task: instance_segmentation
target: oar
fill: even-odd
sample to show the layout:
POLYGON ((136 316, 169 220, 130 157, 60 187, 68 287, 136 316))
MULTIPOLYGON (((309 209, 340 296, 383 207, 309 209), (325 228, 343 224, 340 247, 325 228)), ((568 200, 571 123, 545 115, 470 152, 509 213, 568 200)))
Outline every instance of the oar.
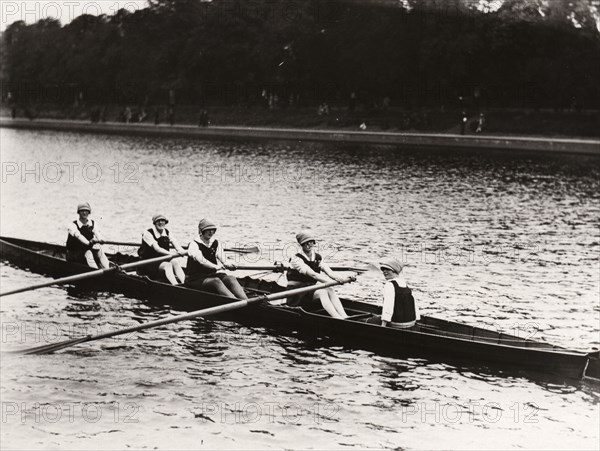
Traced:
POLYGON ((369 268, 350 267, 338 266, 330 266, 330 269, 334 271, 347 271, 363 273, 364 272, 370 271, 373 269, 369 268))
MULTIPOLYGON (((280 271, 290 269, 289 265, 282 263, 277 262, 273 265, 234 265, 236 270, 249 270, 280 271)), ((370 268, 365 267, 363 268, 355 267, 335 266, 329 267, 334 271, 346 271, 363 273, 364 272, 372 271, 376 267, 370 268)))
MULTIPOLYGON (((238 247, 226 248, 223 250, 227 252, 244 253, 258 253, 260 249, 256 246, 250 246, 248 247, 238 247)), ((123 246, 139 247, 141 243, 129 242, 107 241, 103 241, 103 244, 123 246)), ((187 245, 183 245, 182 248, 187 249, 187 245)))
POLYGON ((25 354, 46 354, 82 343, 92 341, 161 326, 199 317, 212 315, 226 312, 246 307, 246 306, 265 301, 271 301, 310 292, 348 282, 355 280, 354 278, 348 278, 340 282, 335 281, 289 290, 268 295, 259 296, 222 305, 204 309, 168 318, 152 321, 139 325, 115 331, 99 334, 94 336, 90 335, 83 337, 64 341, 48 345, 32 348, 17 352, 25 354))
POLYGON ((249 270, 268 271, 281 272, 289 268, 283 264, 265 265, 234 265, 234 270, 249 270))
POLYGON ((187 250, 182 252, 163 256, 131 263, 125 264, 124 265, 90 271, 62 278, 56 279, 50 281, 0 293, 0 297, 28 291, 53 285, 59 285, 83 280, 103 275, 120 270, 127 270, 136 268, 155 263, 158 263, 170 260, 177 257, 187 255, 187 250))

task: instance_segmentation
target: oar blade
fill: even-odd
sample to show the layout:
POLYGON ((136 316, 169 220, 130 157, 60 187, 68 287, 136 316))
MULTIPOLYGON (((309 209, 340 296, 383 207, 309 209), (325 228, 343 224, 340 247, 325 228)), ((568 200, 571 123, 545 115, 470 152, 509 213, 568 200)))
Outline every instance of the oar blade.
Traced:
POLYGON ((91 340, 92 336, 87 336, 78 338, 67 340, 56 343, 49 344, 27 349, 20 351, 15 351, 18 353, 28 355, 35 355, 48 354, 57 351, 82 343, 86 342, 91 340))
POLYGON ((258 247, 254 246, 249 246, 251 247, 237 247, 225 248, 224 250, 227 252, 231 252, 244 254, 257 253, 260 251, 258 247))

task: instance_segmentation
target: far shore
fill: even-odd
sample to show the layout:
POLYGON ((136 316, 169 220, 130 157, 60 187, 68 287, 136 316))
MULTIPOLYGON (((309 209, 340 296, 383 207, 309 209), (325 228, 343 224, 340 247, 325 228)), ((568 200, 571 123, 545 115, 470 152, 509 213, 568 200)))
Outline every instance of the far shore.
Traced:
POLYGON ((205 126, 178 124, 173 125, 142 122, 131 123, 115 122, 95 122, 79 120, 57 119, 36 119, 32 120, 6 117, 0 117, 0 127, 18 129, 48 130, 60 132, 70 132, 193 138, 197 139, 274 140, 350 143, 362 145, 383 145, 401 148, 458 149, 529 151, 582 154, 600 156, 600 139, 551 138, 520 136, 504 136, 481 133, 476 134, 393 132, 385 131, 302 128, 219 126, 205 126))

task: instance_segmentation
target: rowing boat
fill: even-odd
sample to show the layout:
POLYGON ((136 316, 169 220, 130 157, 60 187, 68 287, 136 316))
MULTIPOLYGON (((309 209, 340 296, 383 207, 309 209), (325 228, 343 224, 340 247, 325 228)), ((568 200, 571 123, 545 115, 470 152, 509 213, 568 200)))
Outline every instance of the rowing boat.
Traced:
MULTIPOLYGON (((394 356, 416 356, 445 361, 470 361, 509 369, 528 370, 576 378, 589 377, 600 379, 599 351, 588 353, 567 349, 543 342, 423 315, 415 327, 408 329, 386 327, 365 323, 366 319, 379 312, 380 308, 372 304, 346 299, 341 300, 350 318, 346 320, 331 318, 318 303, 301 307, 290 307, 283 305, 260 304, 243 310, 229 313, 227 317, 239 322, 264 325, 290 331, 301 331, 318 337, 330 337, 343 345, 371 350, 394 356)), ((172 308, 184 310, 204 308, 231 302, 229 298, 156 281, 130 273, 118 272, 84 282, 88 286, 125 294, 132 297, 168 304, 172 308)), ((89 267, 66 262, 64 246, 6 237, 0 237, 0 259, 18 267, 54 277, 59 277, 91 271, 89 267)), ((239 280, 249 294, 268 293, 283 290, 274 283, 247 277, 239 280)), ((138 257, 117 253, 108 255, 111 260, 118 264, 129 263, 138 257)))

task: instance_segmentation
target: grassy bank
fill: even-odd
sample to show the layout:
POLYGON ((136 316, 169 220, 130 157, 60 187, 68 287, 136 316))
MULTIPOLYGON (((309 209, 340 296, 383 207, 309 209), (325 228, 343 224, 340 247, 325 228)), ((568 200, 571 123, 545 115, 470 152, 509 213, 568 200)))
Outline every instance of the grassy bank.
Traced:
MULTIPOLYGON (((228 107, 207 107, 211 125, 302 128, 356 130, 365 122, 368 131, 407 132, 460 133, 461 110, 426 109, 409 111, 393 108, 385 110, 360 110, 350 111, 346 108, 331 107, 329 114, 318 115, 316 108, 289 108, 271 109, 259 107, 248 108, 228 107)), ((600 114, 596 112, 512 110, 491 110, 485 112, 484 134, 526 136, 600 138, 600 114)), ((88 106, 68 107, 59 107, 55 105, 37 105, 29 110, 35 117, 53 119, 71 119, 90 120, 93 108, 88 106)), ((200 108, 191 106, 179 106, 175 108, 174 124, 198 124, 200 119, 200 108)), ((150 107, 145 110, 146 114, 144 122, 154 123, 157 111, 160 124, 168 122, 168 112, 166 107, 150 107)), ((103 116, 107 122, 123 120, 124 107, 116 106, 109 106, 104 108, 103 116)), ((466 134, 474 134, 478 113, 467 111, 469 121, 466 127, 466 134)), ((3 104, 0 113, 3 117, 11 116, 11 109, 3 104)), ((17 107, 17 117, 24 117, 26 113, 24 107, 17 107)), ((131 111, 134 121, 140 109, 132 107, 131 111)))

